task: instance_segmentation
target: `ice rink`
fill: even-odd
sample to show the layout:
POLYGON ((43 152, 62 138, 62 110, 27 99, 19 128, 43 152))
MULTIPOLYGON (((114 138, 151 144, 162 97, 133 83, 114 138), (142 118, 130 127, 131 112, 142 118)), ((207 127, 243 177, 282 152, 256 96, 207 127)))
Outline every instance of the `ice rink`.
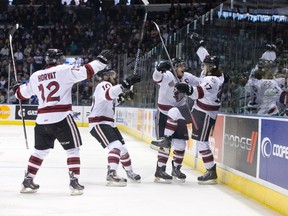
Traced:
MULTIPOLYGON (((90 135, 87 128, 79 128, 82 137, 83 145, 81 149, 81 174, 80 183, 86 187, 83 196, 70 196, 68 171, 66 165, 66 154, 57 141, 55 147, 45 159, 35 179, 36 183, 41 186, 36 194, 19 194, 29 156, 33 152, 34 140, 34 131, 32 126, 26 126, 29 146, 26 150, 23 130, 23 126, 14 126, 0 125, 0 212, 0 216, 10 216, 14 215, 25 216, 44 216, 48 215, 67 216, 78 216, 82 215, 89 216, 142 216, 153 215, 162 216, 199 215, 232 216, 270 216, 281 215, 222 184, 212 185, 198 185, 197 178, 201 173, 184 165, 182 169, 187 176, 186 183, 158 184, 153 182, 157 156, 157 152, 153 150, 146 144, 128 135, 123 133, 132 161, 135 172, 140 174, 142 178, 142 183, 128 183, 127 187, 105 187, 107 160, 107 150, 102 148, 98 142, 90 135)), ((123 169, 119 165, 118 175, 126 177, 123 169)), ((171 160, 168 161, 167 172, 171 173, 171 160)))

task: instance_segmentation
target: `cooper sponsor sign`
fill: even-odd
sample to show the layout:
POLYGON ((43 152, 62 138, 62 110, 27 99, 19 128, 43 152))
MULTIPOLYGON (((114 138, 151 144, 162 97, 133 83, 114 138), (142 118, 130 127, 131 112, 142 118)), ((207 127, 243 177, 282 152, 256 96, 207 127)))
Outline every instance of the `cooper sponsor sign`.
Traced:
MULTIPOLYGON (((38 106, 28 106, 22 105, 23 114, 26 121, 27 120, 35 120, 37 116, 37 110, 38 106)), ((15 111, 15 118, 16 120, 21 119, 21 116, 22 114, 20 110, 20 106, 17 105, 15 111)))
POLYGON ((256 177, 257 159, 257 154, 258 132, 258 119, 251 119, 235 117, 227 116, 225 119, 224 145, 223 164, 242 172, 252 176, 256 177))
POLYGON ((260 145, 260 163, 259 178, 267 181, 284 188, 288 190, 288 144, 286 131, 288 131, 288 121, 266 120, 262 120, 261 142, 260 145))

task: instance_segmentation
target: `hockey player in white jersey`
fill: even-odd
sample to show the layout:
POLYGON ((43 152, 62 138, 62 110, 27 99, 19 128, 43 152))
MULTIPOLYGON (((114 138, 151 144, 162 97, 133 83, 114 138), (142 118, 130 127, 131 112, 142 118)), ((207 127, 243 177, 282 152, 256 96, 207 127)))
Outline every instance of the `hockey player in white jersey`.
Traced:
POLYGON ((282 100, 283 96, 280 95, 285 95, 284 91, 285 83, 285 78, 281 77, 276 78, 278 70, 276 59, 276 46, 272 44, 266 44, 266 51, 263 53, 255 67, 252 69, 248 80, 245 86, 246 91, 250 92, 250 99, 247 107, 256 110, 256 113, 260 115, 267 115, 272 116, 279 115, 279 106, 286 107, 286 106, 282 100))
POLYGON ((266 70, 262 70, 258 69, 257 71, 254 71, 254 78, 250 78, 249 82, 247 86, 246 86, 248 89, 248 85, 251 90, 253 97, 252 102, 253 100, 254 106, 257 110, 257 114, 260 115, 264 115, 275 116, 279 115, 279 110, 278 106, 281 104, 285 106, 284 98, 286 94, 286 93, 281 87, 281 81, 280 83, 278 82, 282 80, 280 79, 275 79, 273 78, 273 74, 268 70, 271 68, 266 68, 266 70))
MULTIPOLYGON (((176 122, 169 114, 170 110, 176 109, 186 113, 189 115, 189 110, 187 106, 184 93, 175 92, 175 86, 178 82, 185 83, 192 85, 197 85, 199 81, 197 77, 185 71, 185 62, 180 59, 176 58, 171 60, 174 66, 176 75, 171 71, 171 63, 168 61, 161 61, 156 67, 153 73, 153 80, 159 85, 158 108, 156 119, 156 134, 158 139, 165 136, 163 135, 169 132, 169 136, 166 137, 169 141, 169 146, 163 146, 168 150, 163 152, 162 148, 159 149, 157 157, 157 163, 155 175, 155 183, 171 183, 173 178, 176 181, 185 182, 186 175, 180 171, 185 153, 186 142, 189 138, 185 118, 179 119, 176 122), (166 171, 166 165, 169 157, 170 147, 173 147, 173 156, 171 177, 166 171), (172 146, 170 146, 171 141, 172 146)), ((151 148, 160 147, 153 143, 158 141, 151 141, 151 148)))
MULTIPOLYGON (((210 56, 203 44, 203 40, 201 40, 197 34, 192 34, 191 37, 192 41, 198 46, 197 55, 203 63, 204 67, 198 80, 198 85, 191 85, 179 82, 175 86, 178 92, 187 94, 191 98, 195 100, 192 108, 191 115, 184 116, 183 114, 175 109, 171 113, 169 110, 169 115, 176 123, 178 119, 186 118, 191 119, 193 131, 192 132, 192 139, 197 140, 197 148, 202 157, 202 159, 207 170, 203 176, 198 177, 199 184, 215 184, 217 179, 216 164, 215 165, 213 154, 210 148, 208 140, 212 126, 214 126, 216 117, 219 111, 221 103, 221 96, 224 80, 227 82, 228 78, 227 76, 225 80, 224 74, 219 70, 219 59, 215 56, 210 56)), ((159 145, 166 145, 162 143, 169 143, 168 135, 169 138, 169 131, 165 131, 165 136, 159 140, 159 145)))
POLYGON ((127 175, 128 179, 132 182, 140 182, 141 178, 139 174, 134 173, 130 156, 123 138, 114 121, 115 107, 129 96, 131 98, 129 91, 130 87, 141 80, 140 74, 133 74, 124 80, 123 80, 121 84, 117 84, 117 79, 116 72, 107 67, 96 75, 102 80, 96 87, 93 96, 93 102, 90 113, 88 117, 89 125, 89 130, 92 136, 96 138, 103 148, 107 148, 109 150, 108 155, 108 162, 106 182, 107 186, 127 186, 127 179, 118 176, 117 171, 119 163, 121 163, 127 175))
MULTIPOLYGON (((45 55, 45 60, 47 65, 46 69, 40 70, 32 74, 28 83, 23 85, 18 84, 14 86, 15 95, 18 100, 28 100, 31 96, 36 95, 39 101, 35 130, 35 149, 29 159, 28 166, 22 186, 21 193, 35 193, 39 189, 39 185, 34 183, 34 179, 44 159, 48 154, 51 148, 54 148, 54 142, 57 139, 67 154, 67 165, 69 170, 71 195, 79 195, 83 194, 84 186, 80 185, 78 181, 80 174, 80 159, 79 148, 82 144, 81 138, 76 124, 72 116, 72 99, 71 94, 72 90, 72 86, 76 83, 92 77, 99 71, 106 67, 108 61, 112 56, 112 52, 108 50, 104 50, 97 56, 96 60, 79 67, 64 64, 65 58, 62 51, 58 49, 48 49, 45 55)), ((51 178, 56 177, 51 175, 51 178)))

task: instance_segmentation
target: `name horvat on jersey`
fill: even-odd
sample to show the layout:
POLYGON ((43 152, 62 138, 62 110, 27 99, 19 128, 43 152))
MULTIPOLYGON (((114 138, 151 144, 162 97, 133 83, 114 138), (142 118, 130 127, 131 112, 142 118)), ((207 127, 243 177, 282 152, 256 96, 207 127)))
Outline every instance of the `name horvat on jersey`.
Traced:
POLYGON ((49 72, 51 73, 42 74, 38 76, 38 80, 39 82, 47 80, 54 79, 56 78, 56 72, 49 72))

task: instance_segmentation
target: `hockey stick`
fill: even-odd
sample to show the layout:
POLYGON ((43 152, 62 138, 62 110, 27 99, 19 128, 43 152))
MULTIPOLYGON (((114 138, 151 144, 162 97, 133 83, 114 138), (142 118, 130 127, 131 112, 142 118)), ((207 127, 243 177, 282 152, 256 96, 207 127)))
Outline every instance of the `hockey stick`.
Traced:
POLYGON ((165 44, 163 39, 161 35, 160 29, 157 23, 153 21, 152 21, 154 25, 155 25, 161 41, 162 45, 163 46, 167 56, 169 60, 174 74, 178 82, 180 81, 178 77, 177 76, 176 71, 171 59, 168 51, 165 44))
MULTIPOLYGON (((140 38, 138 42, 138 44, 136 56, 134 67, 133 74, 136 74, 138 66, 140 54, 141 48, 140 50, 141 44, 143 40, 144 33, 146 20, 147 20, 147 16, 148 12, 146 7, 149 3, 148 0, 142 0, 143 4, 144 2, 145 8, 145 13, 143 23, 142 25, 140 38)), ((131 86, 129 91, 132 92, 133 92, 133 85, 131 86)), ((128 100, 132 100, 133 99, 129 96, 128 95, 128 100)))
MULTIPOLYGON (((137 50, 135 63, 134 68, 133 74, 136 74, 137 69, 139 60, 140 52, 141 49, 140 49, 144 34, 146 19, 147 21, 147 15, 148 13, 146 7, 145 8, 145 13, 143 22, 141 31, 140 40, 138 42, 138 46, 137 50)), ((150 3, 146 0, 142 0, 142 2, 143 2, 145 6, 146 6, 150 3)))
MULTIPOLYGON (((138 44, 136 56, 135 63, 134 67, 133 74, 137 74, 136 73, 138 66, 140 54, 141 49, 140 49, 142 41, 143 41, 144 32, 145 28, 145 24, 147 19, 147 17, 148 12, 145 6, 145 13, 143 23, 142 25, 140 38, 138 42, 138 44)), ((146 7, 149 3, 148 0, 142 0, 142 1, 146 7)), ((131 86, 130 90, 133 91, 133 86, 131 86)))
MULTIPOLYGON (((19 27, 19 26, 18 22, 12 29, 9 34, 9 39, 11 55, 13 67, 16 84, 18 81, 16 69, 14 57, 12 42, 13 36, 19 27)), ((19 101, 20 111, 21 115, 22 123, 24 131, 24 136, 25 140, 26 148, 29 149, 27 138, 26 128, 25 124, 24 115, 22 107, 22 103, 20 99, 19 101)))

